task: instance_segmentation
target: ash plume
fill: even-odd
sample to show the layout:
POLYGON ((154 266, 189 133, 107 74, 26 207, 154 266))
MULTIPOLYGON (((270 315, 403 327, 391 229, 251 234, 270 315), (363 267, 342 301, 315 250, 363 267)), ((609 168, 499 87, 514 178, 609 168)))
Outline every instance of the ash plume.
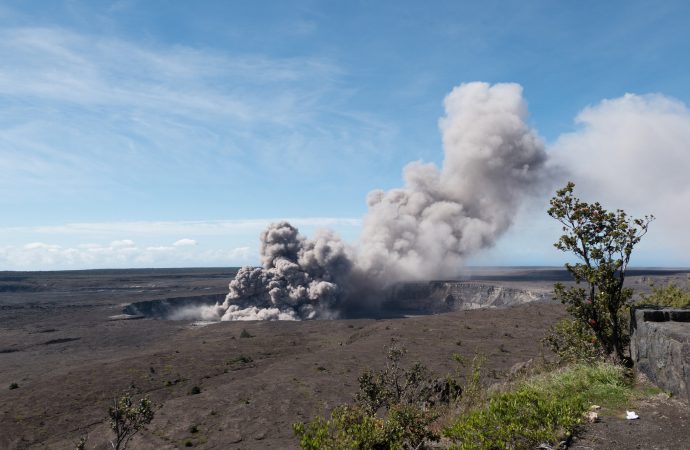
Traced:
POLYGON ((230 283, 228 295, 224 303, 203 310, 202 318, 226 320, 287 319, 329 318, 382 292, 387 286, 400 281, 458 276, 466 257, 494 244, 497 238, 508 229, 523 199, 535 192, 546 178, 546 154, 544 145, 534 130, 527 125, 527 109, 520 85, 476 83, 459 85, 446 97, 444 103, 446 115, 440 120, 444 153, 443 166, 419 162, 409 163, 404 170, 404 187, 387 191, 375 190, 368 194, 368 212, 364 218, 362 234, 356 246, 350 247, 331 231, 322 231, 310 240, 302 236, 287 221, 270 225, 261 235, 262 268, 243 267, 230 283))
POLYGON ((343 294, 353 267, 353 259, 351 251, 343 241, 330 230, 322 230, 311 240, 300 235, 295 227, 286 222, 270 224, 261 235, 261 249, 262 267, 242 267, 229 285, 229 292, 223 304, 205 309, 204 318, 219 318, 223 320, 289 320, 323 318, 333 315, 343 294))

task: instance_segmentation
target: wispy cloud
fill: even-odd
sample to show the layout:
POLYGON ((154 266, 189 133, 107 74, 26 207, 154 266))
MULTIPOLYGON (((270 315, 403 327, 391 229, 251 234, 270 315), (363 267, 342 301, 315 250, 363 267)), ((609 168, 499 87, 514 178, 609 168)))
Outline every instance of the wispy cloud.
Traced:
POLYGON ((343 70, 331 60, 315 57, 282 58, 257 54, 233 54, 216 49, 134 42, 119 38, 82 34, 62 28, 33 28, 0 29, 0 169, 5 175, 0 182, 0 188, 28 187, 81 190, 101 186, 104 190, 123 189, 184 172, 184 182, 213 179, 228 182, 226 174, 285 173, 286 168, 295 173, 316 172, 313 161, 337 167, 366 160, 388 144, 396 129, 382 120, 348 106, 350 92, 342 87, 343 70), (328 162, 319 158, 326 149, 329 153, 328 162))
MULTIPOLYGON (((18 233, 23 233, 57 235, 72 235, 87 236, 95 234, 150 235, 160 236, 179 235, 207 236, 226 235, 239 231, 261 230, 271 223, 282 220, 286 220, 298 227, 332 227, 336 226, 357 227, 361 226, 361 218, 343 218, 312 217, 304 218, 228 220, 202 221, 148 221, 126 222, 74 223, 59 225, 46 225, 22 227, 0 227, 0 233, 7 235, 18 233)), ((185 238, 179 241, 183 246, 189 239, 185 238)))
MULTIPOLYGON (((34 97, 44 101, 51 100, 87 106, 125 107, 146 110, 164 111, 168 114, 200 113, 218 115, 244 120, 286 121, 293 116, 286 114, 276 114, 258 102, 261 93, 250 92, 251 86, 263 86, 272 92, 264 92, 266 97, 276 93, 278 86, 266 86, 272 83, 295 83, 316 82, 320 85, 334 78, 338 71, 337 67, 324 61, 308 59, 277 59, 255 56, 231 56, 216 52, 185 47, 147 48, 123 40, 82 35, 59 28, 14 28, 0 31, 0 54, 5 62, 0 77, 0 93, 14 97, 34 97), (226 86, 215 84, 222 81, 226 86)), ((278 105, 288 105, 300 96, 295 89, 285 92, 271 103, 278 105)))

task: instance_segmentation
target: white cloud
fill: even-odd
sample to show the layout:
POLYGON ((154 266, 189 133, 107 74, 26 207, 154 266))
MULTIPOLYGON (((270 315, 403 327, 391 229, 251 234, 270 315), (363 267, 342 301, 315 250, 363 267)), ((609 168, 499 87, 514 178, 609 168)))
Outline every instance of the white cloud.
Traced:
POLYGON ((634 215, 654 214, 657 218, 643 242, 647 254, 655 253, 669 259, 659 264, 680 260, 690 263, 690 240, 686 239, 690 218, 690 111, 681 101, 658 94, 644 95, 627 94, 623 97, 603 101, 582 111, 575 121, 582 127, 574 132, 562 135, 553 146, 553 155, 560 164, 568 170, 569 176, 576 184, 576 191, 583 200, 600 201, 608 209, 621 208, 634 215))
POLYGON ((40 242, 32 242, 34 243, 25 244, 24 249, 29 250, 58 250, 61 248, 59 245, 55 245, 47 244, 40 242))
MULTIPOLYGON (((0 270, 47 270, 116 267, 160 267, 253 265, 259 262, 257 249, 259 233, 270 223, 280 219, 252 219, 246 220, 132 222, 66 224, 50 226, 10 227, 0 228, 0 234, 5 242, 0 242, 0 270), (201 242, 190 238, 178 238, 184 236, 204 237, 201 242)), ((308 217, 286 219, 299 226, 307 235, 319 228, 334 227, 346 235, 356 233, 360 224, 359 219, 345 218, 308 217)))
POLYGON ((257 256, 250 247, 240 247, 228 249, 200 249, 196 246, 137 246, 132 240, 119 240, 104 245, 94 244, 82 244, 70 247, 36 242, 19 247, 15 246, 0 247, 0 270, 53 270, 95 268, 171 267, 192 266, 232 266, 254 264, 257 256))
POLYGON ((234 260, 238 259, 243 260, 249 260, 252 255, 252 249, 247 246, 243 247, 239 247, 231 250, 228 254, 229 259, 234 260))
POLYGON ((192 239, 185 238, 181 239, 180 239, 175 242, 174 242, 173 246, 177 247, 190 246, 195 246, 197 245, 197 241, 192 239))
POLYGON ((123 240, 116 240, 111 242, 110 247, 113 248, 130 248, 135 247, 135 245, 134 241, 127 239, 123 240))

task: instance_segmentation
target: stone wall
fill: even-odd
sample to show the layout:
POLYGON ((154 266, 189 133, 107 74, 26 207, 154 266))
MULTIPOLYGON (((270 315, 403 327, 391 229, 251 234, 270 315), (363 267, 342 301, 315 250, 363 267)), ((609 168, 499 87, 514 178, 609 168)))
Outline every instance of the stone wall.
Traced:
POLYGON ((690 310, 670 309, 662 309, 647 306, 631 310, 631 355, 638 370, 646 375, 661 388, 690 403, 690 310))

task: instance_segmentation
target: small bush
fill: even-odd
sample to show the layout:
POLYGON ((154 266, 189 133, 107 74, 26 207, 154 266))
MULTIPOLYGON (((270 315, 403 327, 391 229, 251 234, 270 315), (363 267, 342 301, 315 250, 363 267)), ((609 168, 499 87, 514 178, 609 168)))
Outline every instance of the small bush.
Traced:
POLYGON ((311 422, 294 424, 293 429, 303 449, 329 449, 333 450, 356 449, 424 449, 428 442, 438 441, 440 436, 430 427, 439 416, 438 407, 450 403, 459 397, 461 390, 453 378, 435 379, 424 365, 417 363, 408 368, 401 367, 401 360, 406 351, 394 342, 388 349, 386 368, 380 371, 366 370, 358 379, 360 388, 356 396, 354 405, 342 405, 334 409, 328 420, 318 417, 311 422))
POLYGON ((328 420, 318 417, 309 423, 294 423, 293 429, 300 442, 301 448, 307 450, 319 450, 323 449, 340 450, 379 448, 389 441, 384 429, 384 420, 366 413, 362 408, 357 406, 341 405, 333 410, 328 420))
POLYGON ((484 366, 486 359, 484 355, 476 353, 470 361, 465 357, 457 353, 453 355, 453 360, 461 366, 466 368, 465 381, 464 387, 462 388, 460 402, 461 407, 467 409, 474 407, 484 401, 485 391, 482 381, 484 366))
POLYGON ((395 405, 402 404, 415 405, 425 408, 433 407, 438 404, 447 404, 459 397, 461 393, 461 387, 453 378, 435 379, 432 374, 424 365, 417 363, 408 368, 403 368, 400 363, 407 351, 394 341, 388 349, 386 369, 379 371, 365 370, 358 379, 359 391, 355 397, 356 403, 361 406, 371 414, 375 414, 381 409, 389 409, 395 405))
POLYGON ((81 436, 79 440, 75 445, 75 450, 85 450, 87 441, 87 437, 85 436, 81 436))
POLYGON ((253 362, 253 360, 250 356, 242 355, 241 355, 234 358, 226 360, 226 365, 230 365, 235 363, 239 363, 246 364, 253 362))
POLYGON ((147 396, 143 397, 136 404, 133 400, 131 394, 126 393, 115 399, 114 398, 112 406, 108 409, 108 414, 110 418, 110 426, 115 434, 115 439, 110 443, 115 450, 121 450, 125 449, 131 438, 143 428, 143 426, 151 422, 154 416, 153 405, 147 396))
POLYGON ((592 329, 585 326, 582 321, 570 318, 564 318, 549 328, 547 335, 541 342, 555 353, 561 362, 567 363, 576 362, 592 362, 597 360, 601 360, 605 357, 605 353, 592 329))
POLYGON ((190 395, 196 395, 201 393, 201 388, 198 386, 194 386, 190 391, 190 395))
POLYGON ((10 390, 18 389, 19 387, 19 385, 15 382, 14 382, 10 384, 9 387, 10 390))
POLYGON ((534 377, 524 381, 510 390, 492 395, 487 403, 462 415, 452 424, 444 429, 444 435, 456 442, 453 448, 461 450, 506 448, 517 449, 534 448, 542 443, 556 444, 572 435, 573 430, 582 422, 583 415, 592 404, 618 405, 630 398, 632 391, 623 368, 612 364, 600 363, 593 366, 581 364, 572 366, 554 373, 534 377))
POLYGON ((255 337, 255 336, 249 333, 246 329, 242 329, 241 333, 240 334, 240 338, 251 338, 255 337))
POLYGON ((672 282, 662 287, 652 286, 652 293, 649 295, 641 294, 639 304, 651 304, 668 307, 679 308, 690 308, 690 288, 683 289, 672 282))

